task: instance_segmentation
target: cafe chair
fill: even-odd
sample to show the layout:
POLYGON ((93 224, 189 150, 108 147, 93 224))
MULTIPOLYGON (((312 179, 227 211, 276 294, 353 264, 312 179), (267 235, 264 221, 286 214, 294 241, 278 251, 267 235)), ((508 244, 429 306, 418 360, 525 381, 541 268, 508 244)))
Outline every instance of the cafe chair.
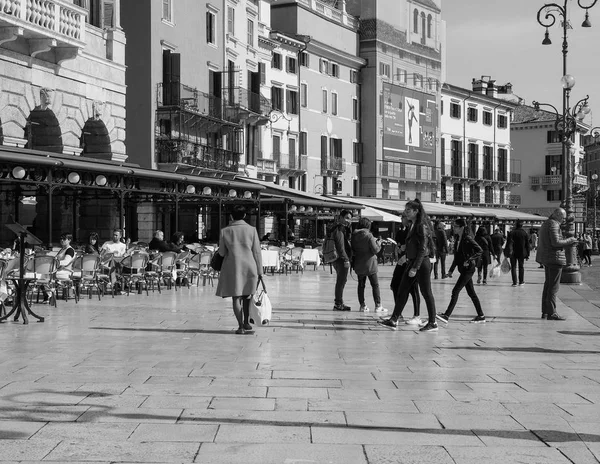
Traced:
MULTIPOLYGON (((159 273, 161 281, 163 281, 169 290, 175 284, 177 275, 176 274, 176 269, 177 253, 172 251, 168 251, 163 253, 159 273)), ((175 285, 175 290, 177 289, 175 285)))
POLYGON ((76 293, 79 299, 81 296, 81 292, 87 290, 89 299, 91 299, 94 288, 97 293, 99 302, 104 292, 104 283, 100 280, 101 261, 100 256, 96 254, 84 254, 75 259, 72 267, 73 271, 72 279, 74 280, 75 284, 76 293))
POLYGON ((303 254, 304 250, 300 247, 295 247, 291 249, 290 268, 292 270, 296 269, 296 274, 300 270, 303 274, 304 267, 303 254))
POLYGON ((187 287, 190 288, 189 262, 192 256, 191 252, 186 250, 187 251, 183 251, 177 255, 175 264, 176 284, 182 287, 185 281, 187 287))
POLYGON ((158 291, 160 295, 161 291, 161 282, 160 269, 162 260, 162 256, 160 253, 156 253, 154 256, 150 256, 145 272, 145 276, 146 286, 150 285, 151 290, 154 292, 155 290, 155 284, 158 291))
POLYGON ((139 251, 135 251, 130 255, 125 257, 121 262, 121 280, 123 289, 127 288, 128 297, 133 287, 137 287, 141 294, 142 287, 145 287, 147 295, 149 295, 145 277, 146 268, 149 260, 149 256, 147 253, 139 251))
POLYGON ((56 284, 55 280, 56 272, 59 266, 59 260, 54 256, 46 255, 44 256, 35 256, 29 260, 26 266, 24 278, 30 280, 29 289, 29 303, 33 303, 33 295, 36 294, 36 303, 39 303, 39 295, 43 288, 49 295, 49 303, 57 307, 56 294, 56 284))

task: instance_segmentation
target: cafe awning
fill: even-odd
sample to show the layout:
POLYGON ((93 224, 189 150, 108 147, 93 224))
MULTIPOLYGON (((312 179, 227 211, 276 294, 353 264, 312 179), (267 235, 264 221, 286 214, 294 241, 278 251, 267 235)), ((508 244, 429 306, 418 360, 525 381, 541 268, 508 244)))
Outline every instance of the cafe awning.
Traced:
POLYGON ((397 215, 386 212, 385 211, 370 207, 365 207, 361 212, 361 216, 370 219, 371 221, 384 222, 398 222, 398 223, 402 222, 401 217, 397 215))

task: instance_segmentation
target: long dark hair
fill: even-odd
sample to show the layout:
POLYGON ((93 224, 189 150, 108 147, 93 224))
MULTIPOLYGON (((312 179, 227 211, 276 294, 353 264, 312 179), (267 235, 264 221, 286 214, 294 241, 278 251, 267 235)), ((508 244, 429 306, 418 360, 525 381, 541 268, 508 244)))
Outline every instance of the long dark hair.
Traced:
POLYGON ((454 224, 458 226, 463 228, 463 235, 469 236, 473 236, 471 234, 471 229, 470 224, 466 220, 461 218, 458 218, 454 220, 454 224))
POLYGON ((487 236, 488 234, 487 230, 485 226, 480 226, 477 231, 476 236, 487 236))
POLYGON ((409 208, 417 211, 417 215, 414 224, 415 230, 418 234, 422 234, 423 227, 419 227, 422 225, 428 230, 430 234, 434 231, 429 217, 425 211, 423 205, 419 199, 415 199, 407 202, 404 208, 409 208))

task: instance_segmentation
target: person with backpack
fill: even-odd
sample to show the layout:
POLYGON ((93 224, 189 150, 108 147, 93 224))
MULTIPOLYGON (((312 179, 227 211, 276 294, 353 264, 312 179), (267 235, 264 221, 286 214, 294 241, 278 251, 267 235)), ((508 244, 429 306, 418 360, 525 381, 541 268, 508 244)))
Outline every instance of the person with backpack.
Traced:
POLYGON ((431 263, 429 258, 435 256, 435 247, 432 236, 433 230, 430 220, 419 199, 406 202, 405 211, 407 219, 413 223, 407 235, 406 247, 407 267, 402 277, 393 314, 390 318, 377 321, 382 325, 393 330, 397 329, 398 321, 406 304, 414 282, 418 282, 420 290, 428 310, 428 323, 419 330, 423 332, 433 332, 437 331, 435 300, 432 293, 430 276, 431 270, 431 263))
POLYGON ((381 249, 381 240, 374 237, 370 230, 371 226, 371 221, 364 217, 359 220, 357 229, 352 233, 351 244, 353 256, 353 268, 358 278, 358 297, 360 305, 359 312, 366 312, 370 311, 365 301, 365 294, 366 280, 368 279, 371 285, 375 307, 374 312, 386 312, 387 310, 382 307, 378 275, 378 264, 377 255, 381 249))
MULTIPOLYGON (((332 240, 335 246, 335 255, 338 257, 330 263, 336 271, 336 279, 333 311, 351 311, 350 306, 344 305, 343 294, 351 264, 352 250, 350 240, 351 233, 350 228, 352 217, 352 213, 348 210, 342 210, 339 215, 336 223, 330 230, 327 237, 332 240)), ((324 247, 324 258, 325 256, 325 245, 324 247)))

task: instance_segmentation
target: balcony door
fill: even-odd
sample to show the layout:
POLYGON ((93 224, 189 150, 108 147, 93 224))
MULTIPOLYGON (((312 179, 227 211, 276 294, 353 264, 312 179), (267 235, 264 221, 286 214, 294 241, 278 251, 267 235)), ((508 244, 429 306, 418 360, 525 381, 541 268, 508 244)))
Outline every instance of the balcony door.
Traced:
POLYGON ((484 146, 483 151, 483 178, 487 180, 493 180, 493 148, 490 146, 484 146))
POLYGON ((451 175, 455 177, 462 177, 461 173, 462 159, 462 142, 455 140, 451 141, 451 175))
POLYGON ((472 179, 479 179, 478 169, 479 171, 478 160, 479 155, 478 150, 478 145, 470 142, 469 147, 469 160, 468 173, 468 177, 472 179))

